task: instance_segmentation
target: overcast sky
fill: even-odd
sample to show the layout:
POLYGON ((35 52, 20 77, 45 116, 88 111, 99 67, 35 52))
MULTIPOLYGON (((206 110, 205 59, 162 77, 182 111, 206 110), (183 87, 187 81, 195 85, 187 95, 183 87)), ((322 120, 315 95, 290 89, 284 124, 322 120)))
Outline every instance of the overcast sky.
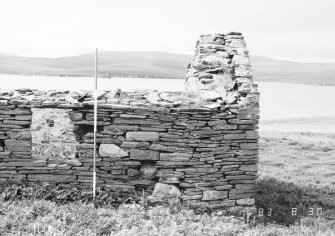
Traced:
POLYGON ((26 56, 35 56, 56 57, 74 55, 93 51, 96 46, 101 50, 112 50, 161 51, 193 54, 196 39, 201 34, 226 32, 231 30, 243 32, 251 54, 305 62, 335 62, 335 0, 164 0, 0 0, 0 52, 11 53, 26 56))

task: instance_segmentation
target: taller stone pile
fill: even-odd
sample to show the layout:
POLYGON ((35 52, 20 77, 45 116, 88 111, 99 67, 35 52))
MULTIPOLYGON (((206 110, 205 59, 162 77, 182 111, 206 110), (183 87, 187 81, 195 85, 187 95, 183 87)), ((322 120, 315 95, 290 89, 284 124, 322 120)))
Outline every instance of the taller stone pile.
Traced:
POLYGON ((187 90, 190 91, 200 93, 201 96, 207 99, 216 100, 222 104, 222 103, 230 105, 235 104, 243 106, 257 103, 255 93, 257 92, 257 85, 253 84, 251 67, 249 58, 249 54, 244 38, 240 33, 234 32, 230 32, 226 34, 201 35, 196 44, 196 48, 194 57, 190 65, 186 80, 187 90))

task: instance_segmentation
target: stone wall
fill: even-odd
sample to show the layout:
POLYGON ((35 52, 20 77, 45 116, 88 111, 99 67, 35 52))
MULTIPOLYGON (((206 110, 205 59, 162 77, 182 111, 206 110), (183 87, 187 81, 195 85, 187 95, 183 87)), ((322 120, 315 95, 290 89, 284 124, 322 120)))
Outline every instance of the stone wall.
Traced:
MULTIPOLYGON (((122 187, 141 188, 152 194, 150 201, 168 201, 180 199, 194 205, 208 206, 212 208, 223 207, 234 208, 254 205, 255 181, 257 177, 258 143, 257 127, 259 116, 257 87, 252 81, 247 51, 236 46, 245 46, 242 36, 236 32, 225 35, 202 36, 197 44, 197 53, 190 66, 187 81, 189 92, 179 93, 171 93, 152 91, 137 91, 126 93, 119 91, 101 91, 97 94, 98 100, 97 162, 97 182, 100 187, 108 191, 114 191, 122 187), (224 48, 230 42, 236 49, 224 48), (228 83, 223 83, 221 78, 229 78, 228 83), (241 52, 246 59, 238 59, 241 52), (214 54, 210 62, 208 54, 214 54), (236 72, 242 69, 249 72, 236 72), (201 57, 200 64, 196 61, 201 57), (214 46, 222 44, 224 47, 214 46)), ((5 180, 10 178, 44 182, 68 183, 75 181, 81 185, 92 187, 93 151, 93 101, 92 92, 42 91, 25 89, 13 91, 0 91, 0 179, 5 180), (74 127, 73 131, 78 142, 76 157, 57 160, 45 156, 31 157, 31 135, 30 128, 32 117, 31 108, 45 108, 70 109, 69 116, 74 127)))
MULTIPOLYGON (((204 203, 215 206, 225 205, 232 206, 236 204, 253 204, 251 199, 255 190, 254 186, 257 172, 257 160, 258 146, 257 141, 258 135, 255 128, 258 111, 254 109, 231 109, 226 111, 204 108, 172 108, 162 107, 158 109, 133 107, 129 106, 101 105, 99 111, 100 123, 98 136, 99 148, 98 169, 99 183, 105 186, 114 185, 130 185, 152 189, 157 182, 176 185, 181 191, 181 199, 196 203, 204 203)), ((79 161, 83 163, 83 167, 77 167, 82 175, 77 175, 80 182, 82 178, 90 182, 91 175, 87 168, 91 166, 93 133, 89 131, 78 134, 79 148, 79 161)), ((84 109, 77 109, 71 117, 79 127, 83 124, 88 124, 87 115, 93 110, 88 107, 84 109)))

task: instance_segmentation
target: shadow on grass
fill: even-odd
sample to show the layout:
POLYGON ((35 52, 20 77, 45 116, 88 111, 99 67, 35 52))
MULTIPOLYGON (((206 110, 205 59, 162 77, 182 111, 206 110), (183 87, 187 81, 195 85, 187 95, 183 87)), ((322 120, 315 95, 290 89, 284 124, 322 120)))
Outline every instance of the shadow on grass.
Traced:
POLYGON ((276 180, 275 178, 260 178, 257 182, 258 191, 255 197, 256 201, 256 206, 258 210, 258 216, 262 215, 262 210, 264 215, 259 218, 265 222, 273 222, 286 225, 290 225, 300 221, 301 218, 309 216, 310 217, 326 217, 324 218, 335 220, 335 191, 328 188, 320 189, 309 187, 299 187, 294 184, 276 180))

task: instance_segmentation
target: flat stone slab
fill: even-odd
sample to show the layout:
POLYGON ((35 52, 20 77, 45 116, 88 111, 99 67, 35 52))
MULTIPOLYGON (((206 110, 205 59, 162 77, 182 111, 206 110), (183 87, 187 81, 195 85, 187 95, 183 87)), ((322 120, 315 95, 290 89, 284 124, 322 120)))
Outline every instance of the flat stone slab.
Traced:
POLYGON ((31 140, 32 136, 31 135, 31 131, 8 131, 7 134, 9 137, 9 138, 19 140, 27 140, 27 141, 31 140))
POLYGON ((138 148, 147 148, 151 145, 150 144, 149 142, 132 142, 126 141, 122 143, 121 148, 137 149, 138 148))
POLYGON ((140 150, 134 149, 130 151, 130 159, 139 160, 148 160, 155 161, 159 160, 159 152, 148 150, 140 150))
POLYGON ((32 113, 33 112, 29 109, 16 109, 14 110, 1 110, 0 113, 2 115, 8 115, 6 114, 11 115, 31 115, 32 113))
POLYGON ((245 199, 240 199, 236 200, 236 204, 239 206, 251 206, 255 205, 255 199, 253 198, 247 198, 245 199))
POLYGON ((154 188, 153 195, 153 196, 158 197, 181 197, 181 193, 179 189, 174 185, 165 184, 161 183, 156 183, 154 188))
POLYGON ((154 142, 159 140, 159 133, 157 132, 127 132, 126 136, 126 140, 129 141, 149 141, 154 142))
POLYGON ((258 167, 257 164, 253 164, 249 165, 241 165, 239 170, 244 171, 250 171, 248 172, 253 171, 258 171, 258 167))
POLYGON ((11 154, 11 152, 0 152, 0 158, 6 158, 10 156, 11 154))
POLYGON ((43 167, 47 166, 46 161, 44 160, 35 160, 27 159, 25 160, 15 160, 8 162, 2 162, 0 163, 0 167, 43 167))
POLYGON ((33 181, 50 182, 67 183, 72 182, 77 178, 73 175, 61 175, 43 174, 31 174, 33 175, 28 175, 28 180, 33 181))
POLYGON ((206 190, 203 192, 203 196, 202 200, 205 201, 214 200, 227 199, 228 195, 228 191, 224 191, 210 190, 206 190))
POLYGON ((24 120, 31 121, 32 119, 32 115, 15 115, 15 120, 24 120))
POLYGON ((119 147, 114 144, 101 144, 99 148, 99 153, 100 157, 108 157, 115 158, 128 156, 128 153, 123 150, 119 147))
POLYGON ((27 147, 31 147, 31 143, 30 139, 29 141, 25 141, 9 140, 5 140, 5 145, 8 146, 12 146, 27 147))
POLYGON ((191 157, 192 159, 192 154, 186 153, 161 153, 160 156, 160 160, 163 161, 189 161, 191 157))

